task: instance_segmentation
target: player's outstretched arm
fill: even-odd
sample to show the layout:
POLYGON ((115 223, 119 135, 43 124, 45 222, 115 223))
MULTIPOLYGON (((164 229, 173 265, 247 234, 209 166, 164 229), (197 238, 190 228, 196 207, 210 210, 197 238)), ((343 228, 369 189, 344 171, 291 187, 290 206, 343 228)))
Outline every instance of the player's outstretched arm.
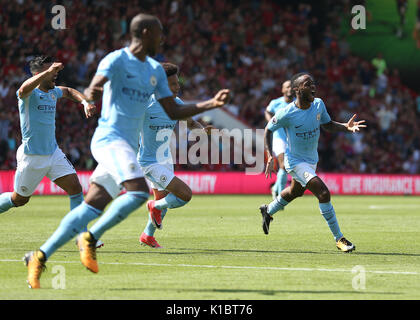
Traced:
POLYGON ((64 68, 63 64, 59 62, 54 62, 48 69, 33 76, 25 81, 21 86, 18 91, 18 95, 21 99, 25 98, 30 95, 33 90, 46 78, 55 76, 58 72, 64 68))
POLYGON ((100 75, 95 75, 92 80, 89 86, 84 90, 84 94, 86 97, 88 102, 89 101, 95 101, 99 100, 102 96, 103 92, 103 88, 104 84, 108 81, 108 78, 104 76, 100 75))
POLYGON ((72 88, 59 86, 63 93, 63 98, 66 98, 71 100, 75 102, 83 104, 86 117, 87 118, 92 117, 96 112, 96 106, 87 102, 87 97, 77 90, 76 90, 72 88))
POLYGON ((345 132, 349 131, 354 132, 352 133, 359 131, 361 127, 362 128, 367 127, 364 123, 365 123, 365 120, 358 121, 354 121, 357 115, 355 113, 350 120, 346 123, 341 123, 333 121, 330 122, 325 124, 321 125, 323 129, 329 132, 345 132))
POLYGON ((178 105, 175 101, 173 97, 169 97, 158 100, 165 110, 165 111, 170 118, 174 120, 179 120, 184 119, 203 112, 213 109, 221 107, 226 104, 229 99, 230 90, 224 89, 218 92, 212 99, 194 104, 188 104, 178 105))

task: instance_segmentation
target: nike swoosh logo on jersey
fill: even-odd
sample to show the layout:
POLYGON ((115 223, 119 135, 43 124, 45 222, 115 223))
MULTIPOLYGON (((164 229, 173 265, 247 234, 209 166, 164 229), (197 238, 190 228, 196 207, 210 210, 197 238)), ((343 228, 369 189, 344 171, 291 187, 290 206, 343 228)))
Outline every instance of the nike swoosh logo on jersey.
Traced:
POLYGON ((136 76, 129 74, 127 74, 127 78, 135 78, 136 76))
POLYGON ((150 119, 155 119, 159 117, 152 117, 151 115, 150 119))
POLYGON ((299 128, 303 126, 303 123, 302 125, 296 126, 295 127, 295 128, 299 128))

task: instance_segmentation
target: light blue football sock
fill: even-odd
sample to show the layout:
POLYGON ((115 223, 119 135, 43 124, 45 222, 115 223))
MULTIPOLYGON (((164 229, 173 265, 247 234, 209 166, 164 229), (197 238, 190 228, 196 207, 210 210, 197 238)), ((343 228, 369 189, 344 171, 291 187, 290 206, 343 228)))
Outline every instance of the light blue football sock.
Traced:
POLYGON ((63 245, 69 241, 75 236, 81 232, 82 232, 89 222, 97 218, 102 212, 102 211, 95 208, 89 205, 83 202, 67 214, 62 220, 58 228, 53 234, 40 248, 41 251, 43 251, 47 259, 59 248, 63 245))
POLYGON ((276 182, 277 186, 277 192, 279 196, 282 191, 286 187, 287 181, 287 173, 285 169, 280 169, 277 174, 277 178, 276 182))
POLYGON ((327 223, 330 229, 333 234, 336 241, 343 236, 343 235, 340 230, 339 226, 335 213, 335 211, 330 201, 327 203, 319 203, 319 205, 320 211, 327 223))
POLYGON ((281 197, 279 194, 272 202, 268 205, 267 212, 269 215, 273 215, 277 212, 284 209, 284 207, 290 202, 288 202, 281 197))
MULTIPOLYGON (((70 210, 72 210, 82 203, 84 198, 83 195, 82 191, 81 193, 73 195, 69 195, 70 201, 70 210)), ((82 230, 83 232, 87 231, 87 226, 85 226, 86 227, 82 230)))
MULTIPOLYGON (((149 216, 149 219, 147 224, 143 232, 149 236, 154 236, 155 230, 156 232, 156 228, 153 224, 150 218, 150 214, 149 216)), ((163 222, 163 220, 167 212, 167 209, 163 209, 161 212, 161 217, 163 222)))
POLYGON ((84 198, 83 199, 83 194, 81 191, 81 193, 73 195, 69 195, 70 201, 70 210, 72 210, 82 203, 84 198))
POLYGON ((149 193, 138 191, 128 191, 128 192, 120 196, 113 201, 111 205, 108 209, 94 225, 90 228, 90 232, 97 241, 106 231, 125 219, 128 215, 134 211, 147 201, 149 193))
POLYGON ((280 179, 279 178, 279 173, 277 173, 277 177, 275 183, 272 187, 272 188, 277 194, 278 196, 279 192, 280 191, 278 191, 280 187, 279 186, 280 179))
POLYGON ((3 213, 7 211, 11 208, 15 206, 11 199, 12 193, 13 192, 7 192, 0 195, 0 213, 3 213))
POLYGON ((159 200, 155 201, 155 206, 158 210, 162 210, 168 208, 172 209, 174 208, 178 208, 184 206, 189 201, 185 201, 175 196, 174 194, 170 193, 165 197, 159 200))

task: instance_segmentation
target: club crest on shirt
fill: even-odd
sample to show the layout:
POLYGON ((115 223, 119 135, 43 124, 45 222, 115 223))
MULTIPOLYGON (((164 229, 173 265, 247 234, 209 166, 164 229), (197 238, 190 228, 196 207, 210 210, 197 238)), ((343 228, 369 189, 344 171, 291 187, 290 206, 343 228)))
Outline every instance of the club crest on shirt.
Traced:
POLYGON ((135 164, 131 163, 130 165, 129 163, 129 168, 131 172, 134 172, 136 167, 135 168, 135 164))
POLYGON ((318 113, 316 118, 317 120, 318 121, 319 121, 321 116, 320 113, 318 113))
POLYGON ((164 175, 163 174, 160 178, 161 182, 166 182, 167 181, 167 177, 164 175))
POLYGON ((276 124, 277 122, 277 120, 275 116, 273 116, 271 120, 273 124, 276 124))
POLYGON ((152 75, 150 78, 150 82, 152 86, 156 86, 157 85, 157 81, 156 77, 152 75))
POLYGON ((50 93, 50 96, 52 100, 56 100, 56 98, 54 94, 52 93, 50 93))

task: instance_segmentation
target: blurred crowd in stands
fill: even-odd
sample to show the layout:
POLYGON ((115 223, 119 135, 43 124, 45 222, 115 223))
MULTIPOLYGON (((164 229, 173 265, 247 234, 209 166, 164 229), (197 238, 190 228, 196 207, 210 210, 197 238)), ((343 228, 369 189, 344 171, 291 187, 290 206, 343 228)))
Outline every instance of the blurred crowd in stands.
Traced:
MULTIPOLYGON (((155 1, 151 0, 105 1, 87 0, 59 1, 66 8, 66 30, 54 30, 51 26, 51 9, 58 1, 0 0, 0 169, 16 169, 15 152, 21 141, 16 92, 22 82, 30 76, 28 62, 36 54, 52 55, 66 66, 60 73, 57 84, 83 90, 90 82, 102 57, 109 52, 127 45, 130 38, 128 31, 130 19, 140 11, 158 15, 165 29, 165 42, 156 59, 178 64, 181 70, 180 79, 182 86, 181 98, 187 101, 210 98, 221 88, 230 88, 233 93, 231 103, 226 109, 253 128, 265 128, 264 111, 270 100, 281 96, 281 83, 297 72, 306 71, 313 75, 317 84, 317 96, 323 99, 333 120, 345 122, 354 114, 367 121, 368 127, 358 134, 330 134, 322 131, 319 147, 320 159, 318 170, 322 172, 375 173, 420 173, 420 98, 401 83, 398 70, 389 68, 380 53, 373 61, 366 61, 351 54, 349 45, 339 33, 344 19, 349 19, 349 1, 326 0, 330 10, 319 10, 315 4, 283 5, 276 1, 180 0, 155 1)), ((57 106, 56 136, 58 143, 77 169, 94 169, 95 163, 90 152, 90 139, 96 126, 97 118, 85 119, 80 105, 61 99, 57 106)), ((242 165, 199 166, 178 164, 177 169, 210 170, 244 170, 242 165)))

